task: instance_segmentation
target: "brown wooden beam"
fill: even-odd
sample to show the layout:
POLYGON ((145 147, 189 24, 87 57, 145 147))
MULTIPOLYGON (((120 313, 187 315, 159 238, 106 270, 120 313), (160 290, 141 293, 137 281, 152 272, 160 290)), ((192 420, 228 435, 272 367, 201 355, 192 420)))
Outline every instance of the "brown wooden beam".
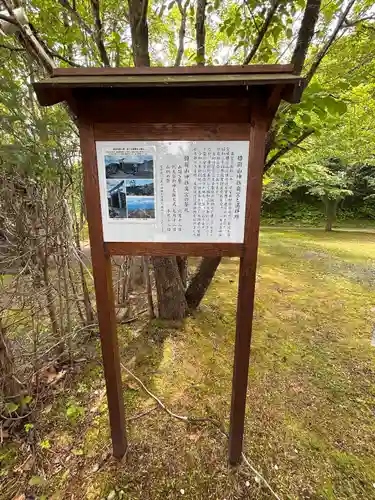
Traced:
POLYGON ((244 255, 244 245, 241 243, 157 243, 151 242, 147 243, 141 242, 108 242, 103 244, 107 255, 130 255, 163 256, 203 256, 207 257, 224 256, 232 257, 244 255))
POLYGON ((260 217, 262 182, 262 173, 264 162, 265 139, 268 127, 267 118, 262 112, 254 113, 250 133, 250 144, 248 170, 247 198, 245 217, 244 252, 240 262, 237 308, 237 318, 232 390, 229 444, 229 462, 233 465, 238 464, 241 460, 243 441, 247 389, 254 302, 258 241, 260 217))
POLYGON ((91 250, 92 261, 100 335, 108 404, 113 451, 113 455, 118 458, 124 457, 127 447, 122 384, 118 344, 116 330, 116 319, 114 305, 110 256, 104 252, 104 248, 97 168, 97 164, 93 129, 92 125, 81 121, 79 123, 81 147, 84 169, 84 186, 91 250))
POLYGON ((106 68, 53 68, 52 77, 71 76, 90 76, 101 75, 110 76, 133 75, 153 75, 157 74, 168 75, 191 74, 193 75, 206 74, 248 74, 259 73, 263 74, 276 73, 292 73, 294 70, 294 66, 290 64, 264 64, 258 65, 255 64, 251 65, 198 66, 162 67, 128 67, 106 68))

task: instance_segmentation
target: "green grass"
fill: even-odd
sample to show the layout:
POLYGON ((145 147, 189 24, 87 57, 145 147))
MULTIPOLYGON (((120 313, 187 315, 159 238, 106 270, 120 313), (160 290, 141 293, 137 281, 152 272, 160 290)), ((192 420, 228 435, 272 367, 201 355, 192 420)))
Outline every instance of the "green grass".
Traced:
MULTIPOLYGON (((350 232, 323 233, 319 231, 267 229, 261 232, 260 252, 245 434, 245 453, 282 499, 375 499, 375 443, 374 439, 375 383, 375 350, 370 345, 371 332, 375 322, 375 234, 350 232)), ((110 448, 107 407, 103 389, 102 367, 95 361, 72 384, 69 395, 61 395, 54 403, 51 412, 42 416, 38 424, 43 431, 43 439, 49 439, 52 448, 40 454, 37 466, 45 471, 47 483, 33 492, 57 499, 73 498, 102 499, 114 489, 117 498, 159 500, 184 498, 202 500, 266 499, 271 497, 266 489, 254 480, 254 474, 245 466, 233 469, 227 466, 227 441, 215 427, 187 425, 157 410, 128 423, 129 451, 127 457, 120 463, 107 457, 110 448), (69 398, 85 407, 85 415, 77 423, 70 422, 64 415, 69 398)), ((225 258, 198 313, 181 324, 170 324, 157 321, 147 324, 133 324, 119 330, 122 359, 174 412, 184 415, 211 416, 228 424, 235 326, 238 260, 225 258)), ((154 402, 124 375, 124 391, 127 415, 132 416, 154 406, 154 402)), ((10 461, 15 468, 13 450, 10 461)), ((28 475, 21 476, 27 484, 28 475)))

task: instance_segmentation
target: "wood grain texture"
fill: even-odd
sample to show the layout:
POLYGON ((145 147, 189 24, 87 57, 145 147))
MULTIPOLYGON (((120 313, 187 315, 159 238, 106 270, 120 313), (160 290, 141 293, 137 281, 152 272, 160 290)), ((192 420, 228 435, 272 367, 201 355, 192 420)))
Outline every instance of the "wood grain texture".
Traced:
POLYGON ((244 253, 240 261, 239 282, 238 289, 236 335, 233 372, 229 448, 229 461, 233 466, 241 461, 243 439, 248 375, 253 314, 259 229, 262 185, 262 174, 264 162, 265 142, 268 125, 268 118, 265 114, 266 110, 265 105, 261 110, 253 114, 250 133, 250 142, 245 220, 244 247, 244 253))
POLYGON ((154 243, 110 242, 104 244, 105 251, 109 255, 119 255, 174 256, 178 255, 181 256, 228 256, 232 257, 237 256, 242 256, 244 251, 244 245, 240 243, 154 243))
POLYGON ((93 270, 100 335, 107 394, 111 432, 113 451, 114 456, 120 458, 125 454, 127 447, 124 410, 123 394, 118 344, 116 330, 116 320, 113 294, 111 264, 110 256, 105 254, 104 248, 101 211, 99 197, 99 187, 96 163, 96 155, 93 129, 92 125, 79 121, 81 147, 84 171, 84 188, 91 249, 91 253, 93 270))
POLYGON ((281 65, 276 64, 260 65, 240 65, 206 66, 191 66, 169 67, 143 67, 97 68, 53 68, 52 77, 71 76, 82 76, 103 75, 107 76, 124 75, 153 75, 157 74, 164 75, 195 74, 193 75, 206 74, 232 74, 241 73, 245 74, 260 73, 264 74, 271 73, 293 73, 294 69, 293 65, 289 64, 281 65))
POLYGON ((200 140, 248 140, 250 129, 250 124, 233 124, 229 125, 205 124, 185 124, 181 123, 177 124, 158 123, 152 124, 100 124, 96 123, 94 126, 95 141, 130 140, 185 140, 189 141, 200 140))
POLYGON ((120 123, 167 123, 171 124, 180 123, 203 123, 208 122, 217 124, 226 123, 249 123, 249 97, 234 98, 175 98, 171 96, 167 98, 160 96, 156 99, 145 98, 123 99, 113 99, 95 94, 88 96, 83 100, 79 100, 78 109, 79 116, 84 116, 85 120, 97 123, 110 123, 114 129, 120 123))

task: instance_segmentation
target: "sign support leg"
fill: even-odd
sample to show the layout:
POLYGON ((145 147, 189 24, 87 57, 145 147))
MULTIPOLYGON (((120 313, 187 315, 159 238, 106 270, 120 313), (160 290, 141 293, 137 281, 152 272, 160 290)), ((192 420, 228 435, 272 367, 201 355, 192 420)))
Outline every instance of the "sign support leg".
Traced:
POLYGON ((116 322, 112 282, 112 277, 110 256, 105 251, 103 236, 96 157, 95 143, 92 125, 80 122, 81 148, 84 166, 84 187, 91 248, 91 252, 100 335, 108 404, 113 451, 113 455, 117 458, 123 457, 127 448, 123 394, 119 353, 116 329, 116 322))
POLYGON ((245 250, 240 262, 237 308, 236 333, 233 374, 229 442, 229 463, 235 465, 240 462, 242 452, 249 364, 255 289, 257 255, 260 217, 260 212, 265 142, 267 127, 265 123, 261 118, 257 117, 251 127, 250 134, 250 142, 247 191, 247 202, 245 216, 245 225, 244 240, 245 250))

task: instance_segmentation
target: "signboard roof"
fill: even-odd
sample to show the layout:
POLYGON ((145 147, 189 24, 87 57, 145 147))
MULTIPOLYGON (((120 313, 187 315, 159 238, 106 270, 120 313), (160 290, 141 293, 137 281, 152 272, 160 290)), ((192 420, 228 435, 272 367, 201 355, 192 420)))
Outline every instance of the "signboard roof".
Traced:
POLYGON ((289 96, 288 100, 293 100, 294 91, 302 85, 303 79, 293 73, 293 65, 251 65, 249 66, 215 66, 205 67, 201 66, 170 68, 166 67, 134 68, 65 68, 55 69, 52 77, 34 84, 34 88, 37 94, 39 101, 42 105, 52 105, 67 99, 72 90, 82 88, 96 88, 100 89, 123 88, 131 89, 138 88, 149 89, 166 88, 180 88, 183 98, 183 89, 189 87, 195 87, 199 93, 199 88, 206 87, 232 87, 235 93, 239 86, 245 87, 252 86, 283 86, 285 90, 284 96, 289 96))

